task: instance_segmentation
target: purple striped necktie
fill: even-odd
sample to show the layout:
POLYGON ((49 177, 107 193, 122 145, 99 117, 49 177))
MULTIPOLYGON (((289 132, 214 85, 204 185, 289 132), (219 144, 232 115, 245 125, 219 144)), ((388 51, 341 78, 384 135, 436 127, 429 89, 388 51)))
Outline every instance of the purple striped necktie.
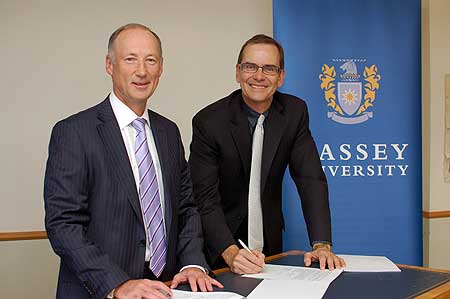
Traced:
POLYGON ((146 119, 138 118, 132 122, 132 126, 136 129, 136 134, 135 152, 140 181, 139 188, 139 192, 141 203, 141 207, 147 232, 147 241, 149 245, 151 253, 150 262, 150 270, 154 273, 156 277, 160 276, 166 264, 166 256, 167 248, 164 233, 164 227, 157 178, 156 177, 156 171, 148 146, 145 130, 146 119))

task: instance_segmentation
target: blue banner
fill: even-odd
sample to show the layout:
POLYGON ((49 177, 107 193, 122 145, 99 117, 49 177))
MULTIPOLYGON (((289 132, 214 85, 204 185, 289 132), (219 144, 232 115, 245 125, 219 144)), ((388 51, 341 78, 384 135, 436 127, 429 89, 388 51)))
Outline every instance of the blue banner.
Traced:
MULTIPOLYGON (((374 255, 384 255, 399 263, 422 265, 421 110, 421 0, 330 0, 326 1, 304 0, 274 0, 274 36, 283 45, 285 52, 286 79, 281 91, 299 96, 307 102, 310 115, 310 125, 329 184, 333 231, 333 250, 338 253, 374 255)), ((296 189, 287 173, 284 183, 283 196, 286 229, 284 237, 284 249, 308 249, 309 245, 303 218, 299 217, 300 205, 296 189)))

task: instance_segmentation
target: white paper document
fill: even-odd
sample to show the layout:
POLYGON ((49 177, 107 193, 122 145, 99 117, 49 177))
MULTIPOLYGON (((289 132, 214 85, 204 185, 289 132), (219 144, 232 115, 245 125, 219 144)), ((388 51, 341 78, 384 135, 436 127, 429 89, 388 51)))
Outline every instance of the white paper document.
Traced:
POLYGON ((278 265, 266 264, 264 268, 263 272, 256 274, 251 274, 243 275, 243 277, 249 277, 262 279, 275 280, 288 280, 316 282, 321 282, 326 284, 327 286, 336 278, 342 273, 342 269, 336 269, 332 271, 328 270, 322 270, 313 268, 305 267, 286 266, 278 265))
POLYGON ((349 272, 400 272, 401 270, 391 261, 387 258, 383 256, 370 256, 348 255, 337 255, 344 259, 346 264, 344 271, 349 272))
POLYGON ((247 299, 271 299, 278 298, 282 299, 286 298, 305 299, 321 299, 325 293, 328 287, 328 283, 310 281, 292 280, 273 280, 265 279, 248 295, 247 299))
POLYGON ((243 296, 235 293, 229 292, 195 292, 176 290, 172 290, 173 294, 173 295, 172 299, 239 299, 246 298, 243 296))
POLYGON ((255 274, 243 275, 245 277, 264 279, 251 293, 247 298, 252 299, 294 298, 299 299, 319 299, 323 297, 330 283, 342 273, 343 269, 336 269, 332 271, 305 267, 286 266, 278 265, 266 264, 262 273, 255 274))

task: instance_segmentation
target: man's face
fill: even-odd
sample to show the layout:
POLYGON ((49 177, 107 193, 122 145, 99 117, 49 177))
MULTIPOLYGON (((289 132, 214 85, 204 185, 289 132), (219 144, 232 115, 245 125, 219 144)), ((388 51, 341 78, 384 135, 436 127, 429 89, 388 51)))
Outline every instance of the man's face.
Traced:
POLYGON ((140 28, 131 28, 120 33, 115 42, 113 47, 114 55, 114 59, 108 55, 106 59, 106 71, 112 77, 113 85, 113 89, 116 96, 129 107, 139 106, 146 103, 148 99, 153 93, 158 85, 159 79, 162 73, 163 65, 162 59, 157 40, 150 32, 140 28))
MULTIPOLYGON (((276 89, 282 86, 284 79, 284 70, 274 75, 265 75, 260 67, 256 73, 249 73, 242 70, 239 65, 236 65, 236 81, 240 84, 244 100, 250 107, 257 111, 258 111, 257 107, 269 107, 276 89)), ((270 65, 274 65, 279 67, 279 54, 276 46, 269 44, 249 44, 244 50, 241 63, 253 63, 259 66, 270 65)))

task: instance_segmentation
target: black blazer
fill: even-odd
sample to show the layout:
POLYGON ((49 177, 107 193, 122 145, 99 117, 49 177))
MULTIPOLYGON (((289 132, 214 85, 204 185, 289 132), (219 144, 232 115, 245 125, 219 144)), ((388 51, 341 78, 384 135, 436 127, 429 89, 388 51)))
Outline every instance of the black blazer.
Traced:
MULTIPOLYGON (((249 177, 250 177, 252 139, 249 124, 240 89, 228 96, 208 106, 195 115, 192 122, 193 132, 189 161, 194 189, 194 198, 201 214, 207 255, 209 262, 214 263, 223 251, 234 243, 241 226, 247 227, 249 177)), ((261 195, 264 229, 264 254, 274 254, 282 251, 282 231, 284 227, 281 198, 282 188, 282 181, 287 165, 301 197, 302 207, 308 230, 310 241, 331 241, 331 229, 327 181, 322 169, 318 153, 309 129, 309 118, 305 102, 293 96, 276 92, 267 118, 264 123, 264 138, 261 174, 261 195)))
MULTIPOLYGON (((143 277, 146 238, 138 194, 131 167, 119 127, 108 98, 100 104, 70 117, 57 123, 52 132, 44 184, 45 222, 49 239, 54 250, 61 257, 61 262, 57 290, 57 298, 105 298, 112 289, 129 279, 138 279, 143 277)), ((169 281, 184 265, 193 264, 208 267, 202 251, 203 247, 200 218, 196 209, 192 202, 192 188, 188 166, 185 160, 184 152, 178 128, 174 123, 154 112, 149 111, 150 122, 162 168, 165 196, 165 225, 167 232, 167 263, 160 279, 169 281)))

